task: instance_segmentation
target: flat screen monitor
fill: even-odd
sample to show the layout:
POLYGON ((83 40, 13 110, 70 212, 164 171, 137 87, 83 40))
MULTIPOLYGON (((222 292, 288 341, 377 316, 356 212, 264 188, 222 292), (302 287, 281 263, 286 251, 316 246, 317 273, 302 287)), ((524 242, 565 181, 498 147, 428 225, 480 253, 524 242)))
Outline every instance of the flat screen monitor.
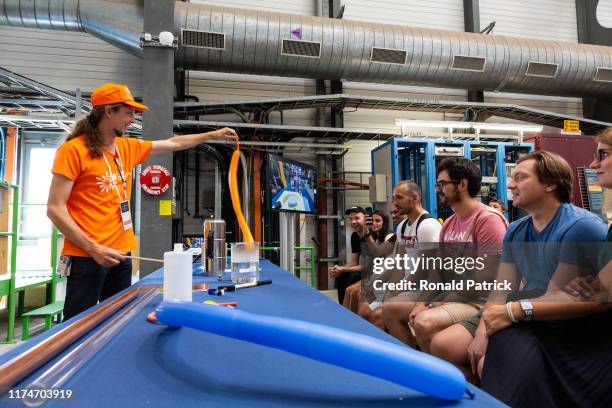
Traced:
POLYGON ((315 214, 316 210, 317 171, 315 167, 302 163, 274 155, 269 155, 267 172, 268 174, 268 184, 271 209, 277 211, 286 211, 315 214))

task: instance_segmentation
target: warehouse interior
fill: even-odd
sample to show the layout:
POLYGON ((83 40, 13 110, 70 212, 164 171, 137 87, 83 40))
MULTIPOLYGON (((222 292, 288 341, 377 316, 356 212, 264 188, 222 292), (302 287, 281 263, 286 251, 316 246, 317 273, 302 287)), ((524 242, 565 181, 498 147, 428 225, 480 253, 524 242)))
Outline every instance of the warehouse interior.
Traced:
MULTIPOLYGON (((251 0, 185 1, 163 0, 0 0, 0 324, 2 372, 14 358, 88 317, 90 312, 61 321, 69 278, 61 276, 65 235, 50 219, 47 206, 57 152, 77 123, 95 112, 94 91, 104 83, 126 84, 134 100, 149 107, 135 116, 122 136, 155 143, 171 137, 234 129, 240 148, 229 139, 208 140, 191 148, 150 156, 132 170, 128 204, 136 245, 131 251, 131 283, 142 289, 156 278, 166 301, 165 254, 182 243, 182 250, 194 255, 205 285, 220 286, 211 292, 193 292, 194 299, 213 294, 212 301, 236 301, 247 306, 250 298, 218 297, 222 287, 207 261, 214 220, 223 220, 223 247, 247 241, 251 231, 263 279, 268 266, 285 272, 296 292, 282 286, 286 300, 297 299, 295 309, 310 296, 309 311, 290 313, 267 298, 256 300, 262 309, 244 310, 333 326, 337 315, 348 321, 337 327, 389 341, 393 332, 366 319, 339 299, 336 266, 352 263, 353 212, 392 214, 396 201, 395 189, 405 179, 418 186, 421 207, 442 224, 455 213, 440 199, 440 164, 449 158, 466 159, 482 174, 475 200, 487 206, 494 200, 503 204, 506 227, 532 213, 513 203, 514 170, 532 152, 550 151, 565 159, 572 171, 570 203, 595 215, 606 228, 612 216, 611 196, 592 165, 594 156, 603 167, 606 139, 595 139, 612 125, 612 0, 544 0, 540 1, 462 0, 421 1, 305 0, 256 2, 251 0)), ((429 381, 438 387, 394 380, 372 370, 331 363, 395 383, 376 394, 377 381, 353 398, 328 391, 310 395, 321 367, 307 368, 299 386, 267 396, 248 387, 232 395, 224 374, 216 386, 187 381, 190 390, 199 389, 212 405, 341 405, 394 404, 419 405, 419 399, 402 399, 398 384, 447 400, 456 400, 450 375, 429 381)), ((96 402, 79 395, 76 379, 52 389, 74 389, 80 405, 132 405, 137 397, 120 392, 96 402)), ((514 404, 484 386, 473 401, 465 398, 461 404, 514 404)), ((275 362, 269 382, 300 372, 288 362, 275 362)), ((555 403, 606 405, 569 392, 555 403)), ((2 393, 25 388, 28 382, 2 382, 2 393)), ((165 392, 153 404, 183 401, 165 392)), ((147 380, 155 384, 150 367, 144 364, 147 380)), ((601 364, 609 369, 612 359, 608 354, 601 364)), ((515 406, 531 406, 533 400, 526 399, 515 406)), ((283 350, 317 360, 308 355, 278 346, 283 350)), ((341 381, 368 382, 349 376, 341 381)), ((252 377, 269 378, 253 369, 252 377)), ((155 344, 172 351, 174 344, 155 344)), ((193 369, 200 380, 208 374, 193 369)), ((100 298, 99 311, 109 302, 100 298)), ((28 379, 34 368, 17 380, 28 379)), ((184 405, 200 402, 195 396, 184 405)), ((216 351, 228 352, 227 344, 216 351)))

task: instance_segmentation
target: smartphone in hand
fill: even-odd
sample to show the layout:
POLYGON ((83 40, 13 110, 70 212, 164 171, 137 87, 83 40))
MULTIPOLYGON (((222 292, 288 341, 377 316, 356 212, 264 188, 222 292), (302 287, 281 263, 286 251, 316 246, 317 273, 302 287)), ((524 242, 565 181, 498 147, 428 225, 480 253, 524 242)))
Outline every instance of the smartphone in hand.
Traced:
POLYGON ((366 224, 366 225, 371 226, 373 225, 373 216, 372 218, 373 211, 372 207, 367 207, 365 208, 366 214, 365 218, 366 224))

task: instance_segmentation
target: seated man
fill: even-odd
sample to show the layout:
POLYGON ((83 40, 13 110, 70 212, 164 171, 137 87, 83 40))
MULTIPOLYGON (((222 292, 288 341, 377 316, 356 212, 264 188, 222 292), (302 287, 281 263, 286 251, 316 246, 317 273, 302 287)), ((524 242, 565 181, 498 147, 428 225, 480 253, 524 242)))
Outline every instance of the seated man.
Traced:
POLYGON ((330 270, 330 276, 335 278, 335 284, 338 294, 338 303, 343 304, 346 288, 357 282, 361 279, 361 272, 364 254, 362 251, 362 246, 361 237, 365 228, 365 209, 359 206, 355 206, 346 211, 346 215, 350 217, 351 226, 353 230, 351 237, 351 258, 350 262, 344 265, 334 265, 330 270))
MULTIPOLYGON (((440 235, 440 244, 447 250, 461 247, 463 243, 468 243, 479 251, 501 252, 501 245, 507 226, 505 218, 498 212, 483 204, 475 198, 481 189, 481 173, 477 166, 470 160, 463 158, 448 158, 439 163, 436 187, 441 205, 452 209, 454 214, 444 222, 440 235)), ((414 306, 408 318, 414 330, 419 347, 426 352, 430 352, 431 341, 435 335, 457 322, 476 316, 482 307, 477 302, 453 300, 452 293, 438 295, 439 302, 431 303, 428 298, 414 306)), ((496 257, 490 256, 485 267, 490 270, 494 267, 488 264, 497 262, 496 257)))
MULTIPOLYGON (((410 181, 402 181, 394 188, 393 199, 394 206, 398 207, 401 214, 406 216, 406 220, 399 224, 396 233, 398 244, 402 245, 401 253, 412 256, 417 256, 416 246, 424 250, 431 246, 430 244, 438 242, 441 228, 439 222, 422 208, 422 194, 418 185, 410 181)), ((407 324, 409 314, 414 306, 419 294, 415 292, 405 292, 385 300, 382 306, 382 315, 383 323, 389 333, 406 344, 416 347, 416 342, 407 324)), ((413 271, 404 270, 404 279, 411 279, 413 271)), ((381 308, 378 302, 367 306, 374 310, 381 308)), ((390 253, 379 253, 378 256, 386 256, 390 253)))
MULTIPOLYGON (((399 223, 395 236, 382 242, 377 242, 371 237, 366 238, 367 252, 373 257, 382 258, 390 256, 408 254, 415 255, 415 245, 419 245, 424 248, 427 243, 437 243, 441 227, 437 220, 423 209, 421 203, 421 191, 418 185, 411 181, 402 181, 395 186, 393 196, 393 205, 398 211, 397 216, 406 219, 399 223)), ((359 284, 354 284, 349 290, 355 293, 359 290, 360 299, 358 303, 358 313, 368 320, 372 319, 375 324, 381 328, 385 325, 380 318, 383 314, 381 309, 375 315, 371 312, 382 307, 384 297, 388 295, 384 293, 371 293, 372 280, 379 280, 384 281, 390 278, 390 273, 373 276, 370 269, 363 274, 368 277, 366 288, 359 284), (364 289, 369 293, 364 294, 364 289)), ((401 309, 408 314, 411 310, 404 310, 411 304, 405 294, 396 299, 402 302, 401 309)), ((402 277, 410 277, 410 271, 401 271, 402 277)), ((371 264, 367 267, 371 269, 371 264)))
MULTIPOLYGON (((520 292, 515 292, 509 298, 524 299, 540 295, 548 289, 553 275, 562 277, 579 261, 571 245, 563 247, 566 243, 579 242, 585 239, 602 240, 605 236, 605 227, 596 216, 568 203, 571 191, 572 174, 568 164, 558 155, 543 151, 538 151, 519 160, 509 187, 513 194, 513 205, 528 212, 528 216, 512 223, 504 239, 504 250, 497 280, 512 280, 514 288, 518 289, 518 281, 522 279, 524 286, 520 292)), ((457 365, 471 382, 477 383, 482 371, 488 339, 487 322, 501 320, 506 323, 512 323, 511 318, 518 318, 522 313, 517 302, 512 302, 510 310, 495 300, 506 299, 504 296, 492 296, 485 306, 483 320, 478 316, 464 320, 438 333, 432 340, 431 353, 457 365)))
MULTIPOLYGON (((609 347, 612 342, 612 305, 609 301, 610 281, 608 277, 612 272, 610 260, 610 244, 606 241, 606 225, 592 214, 568 204, 571 182, 571 168, 559 156, 537 152, 524 159, 524 168, 512 184, 513 194, 524 208, 529 208, 531 217, 518 221, 509 238, 524 236, 532 242, 541 239, 549 245, 561 242, 557 268, 548 286, 548 293, 538 299, 511 301, 504 305, 492 305, 484 311, 483 320, 489 341, 482 376, 481 387, 510 406, 612 406, 612 354, 609 347), (579 301, 559 292, 559 287, 569 278, 565 269, 581 270, 585 266, 604 267, 595 280, 608 285, 603 301, 579 301), (532 202, 533 193, 542 181, 548 189, 559 190, 559 204, 551 207, 532 202), (563 173, 561 180, 570 180, 560 185, 558 175, 547 177, 546 167, 563 173), (601 252, 607 257, 593 263, 591 258, 597 258, 601 252), (589 246, 586 251, 572 250, 585 246, 589 246)), ((540 271, 550 273, 548 258, 528 259, 512 250, 511 259, 517 268, 535 269, 526 264, 533 261, 540 271)))

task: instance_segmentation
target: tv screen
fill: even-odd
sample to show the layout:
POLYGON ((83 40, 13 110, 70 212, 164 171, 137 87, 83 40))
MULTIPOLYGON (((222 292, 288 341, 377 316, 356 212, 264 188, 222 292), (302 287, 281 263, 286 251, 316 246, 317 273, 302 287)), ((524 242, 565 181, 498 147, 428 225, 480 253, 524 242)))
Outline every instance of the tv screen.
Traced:
POLYGON ((316 211, 316 200, 317 172, 315 167, 274 155, 269 155, 268 164, 268 180, 270 201, 271 209, 279 211, 288 211, 314 214, 316 211))

